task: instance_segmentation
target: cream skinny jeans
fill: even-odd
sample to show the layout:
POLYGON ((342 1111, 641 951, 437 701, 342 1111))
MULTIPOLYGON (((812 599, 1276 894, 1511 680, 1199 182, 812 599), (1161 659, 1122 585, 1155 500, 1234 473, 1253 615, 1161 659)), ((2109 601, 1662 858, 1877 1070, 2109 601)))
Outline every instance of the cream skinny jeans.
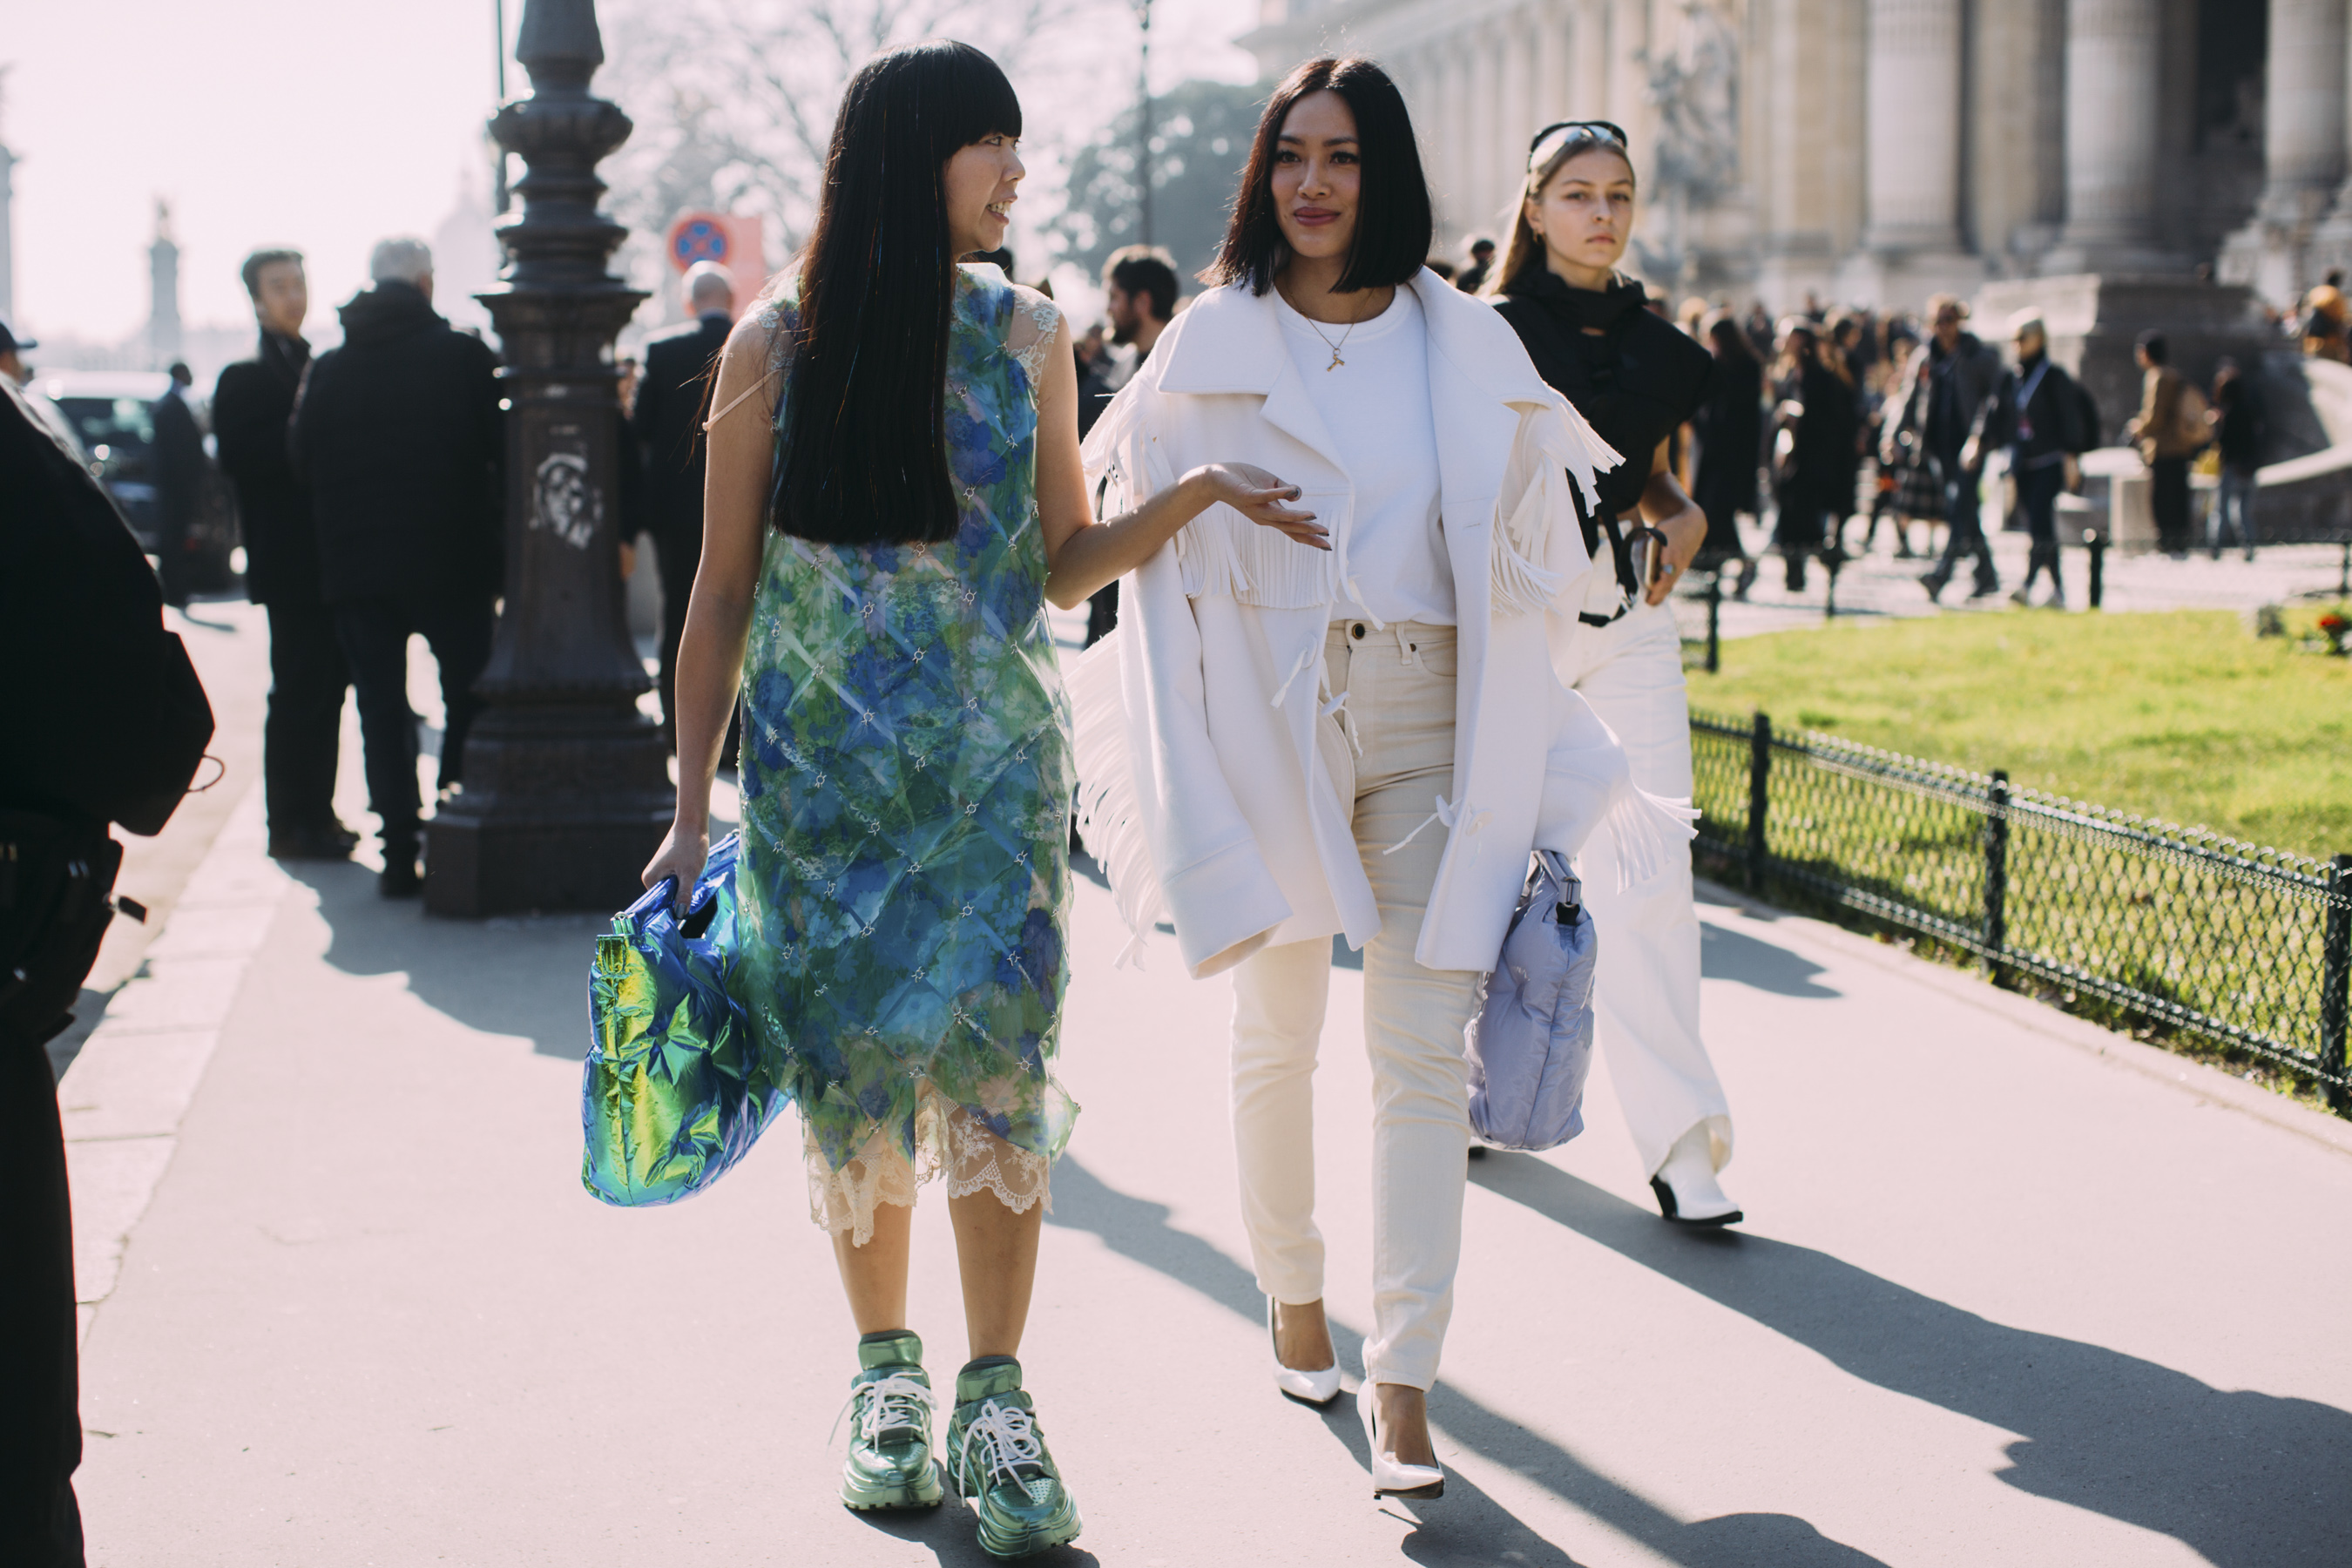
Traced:
MULTIPOLYGON (((1480 973, 1424 969, 1412 958, 1446 837, 1432 823, 1402 848, 1384 853, 1423 826, 1451 783, 1454 738, 1455 632, 1452 626, 1334 622, 1325 649, 1331 696, 1347 698, 1340 718, 1362 752, 1355 761, 1354 834, 1382 921, 1364 952, 1365 1037, 1373 1076, 1374 1334, 1364 1348, 1366 1379, 1428 1389, 1436 1379, 1459 1258, 1469 1130, 1464 1037, 1480 973)), ((1331 947, 1328 938, 1264 948, 1235 969, 1233 1055, 1234 1117, 1242 1205, 1260 1290, 1286 1305, 1323 1297, 1324 1247, 1314 1219, 1312 1079, 1327 1005, 1331 947)))

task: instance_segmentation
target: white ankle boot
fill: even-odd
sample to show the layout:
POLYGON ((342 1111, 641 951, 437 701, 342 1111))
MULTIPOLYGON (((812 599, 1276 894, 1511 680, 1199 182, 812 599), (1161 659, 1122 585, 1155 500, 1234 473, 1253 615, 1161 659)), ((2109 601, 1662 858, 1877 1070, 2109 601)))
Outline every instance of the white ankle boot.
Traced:
POLYGON ((1704 1122, 1695 1125, 1677 1141, 1650 1182, 1665 1220, 1693 1226, 1720 1226, 1741 1222, 1745 1215, 1722 1190, 1714 1170, 1709 1131, 1704 1122))

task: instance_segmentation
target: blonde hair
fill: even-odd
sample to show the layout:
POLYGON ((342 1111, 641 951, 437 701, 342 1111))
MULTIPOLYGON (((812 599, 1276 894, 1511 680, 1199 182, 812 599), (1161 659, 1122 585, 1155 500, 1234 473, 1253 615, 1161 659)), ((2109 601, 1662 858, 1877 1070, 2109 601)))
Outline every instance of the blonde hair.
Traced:
MULTIPOLYGON (((1562 167, 1574 157, 1594 151, 1610 153, 1624 162, 1629 181, 1635 177, 1629 150, 1623 142, 1604 133, 1597 126, 1580 123, 1569 128, 1569 132, 1539 163, 1532 162, 1515 205, 1510 237, 1481 291, 1487 296, 1498 296, 1525 272, 1546 266, 1546 247, 1528 218, 1528 207, 1562 167)), ((1529 154, 1543 151, 1542 142, 1529 154)))

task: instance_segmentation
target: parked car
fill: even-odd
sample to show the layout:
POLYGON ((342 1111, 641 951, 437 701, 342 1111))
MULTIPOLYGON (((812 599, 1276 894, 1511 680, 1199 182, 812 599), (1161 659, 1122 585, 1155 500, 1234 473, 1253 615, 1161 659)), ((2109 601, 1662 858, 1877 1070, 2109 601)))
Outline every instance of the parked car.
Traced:
MULTIPOLYGON (((160 521, 154 478, 154 405, 171 386, 168 374, 148 372, 57 372, 37 375, 28 390, 59 408, 78 436, 94 474, 112 496, 146 552, 158 552, 160 521)), ((197 560, 190 584, 200 591, 218 591, 232 586, 237 576, 238 530, 232 493, 216 464, 208 401, 190 394, 189 400, 205 436, 205 474, 192 531, 197 560)))

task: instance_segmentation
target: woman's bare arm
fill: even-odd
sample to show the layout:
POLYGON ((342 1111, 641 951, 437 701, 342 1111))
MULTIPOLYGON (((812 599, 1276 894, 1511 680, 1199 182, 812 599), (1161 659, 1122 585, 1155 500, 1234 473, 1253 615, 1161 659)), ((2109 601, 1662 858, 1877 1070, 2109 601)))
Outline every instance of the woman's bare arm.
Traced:
POLYGON ((1661 531, 1669 542, 1664 554, 1670 569, 1644 594, 1647 605, 1662 604, 1704 543, 1706 532, 1706 517, 1679 484, 1668 463, 1670 438, 1660 443, 1654 454, 1652 470, 1638 504, 1643 521, 1661 531))
POLYGON ((643 875, 646 887, 675 875, 682 896, 701 870, 709 847, 709 813, 711 786, 736 699, 767 529, 766 510, 773 465, 772 426, 776 396, 770 331, 752 312, 736 325, 722 353, 710 406, 723 412, 708 434, 703 542, 678 652, 674 683, 678 782, 674 826, 643 875))
POLYGON ((1261 525, 1276 528, 1301 544, 1328 550, 1328 531, 1308 511, 1289 510, 1282 503, 1297 499, 1297 489, 1261 469, 1240 464, 1204 464, 1124 516, 1096 523, 1087 490, 1076 424, 1078 386, 1066 319, 1049 342, 1038 404, 1036 496, 1049 566, 1045 595, 1057 606, 1069 609, 1150 558, 1188 522, 1215 502, 1223 501, 1261 525))

